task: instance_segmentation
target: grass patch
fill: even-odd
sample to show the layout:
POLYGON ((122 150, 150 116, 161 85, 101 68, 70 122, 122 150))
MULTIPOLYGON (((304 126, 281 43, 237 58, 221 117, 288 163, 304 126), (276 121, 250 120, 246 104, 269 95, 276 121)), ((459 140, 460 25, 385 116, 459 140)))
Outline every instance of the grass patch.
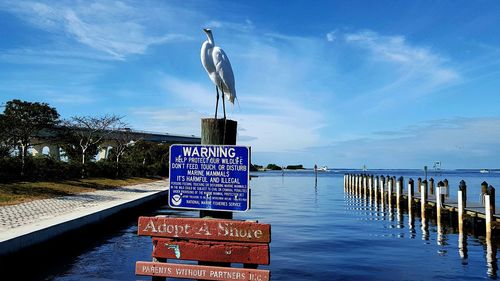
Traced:
POLYGON ((0 184, 0 206, 11 205, 34 200, 50 198, 60 196, 71 195, 80 193, 106 189, 110 189, 118 187, 155 181, 158 179, 133 177, 135 178, 120 179, 98 178, 94 178, 74 180, 50 181, 1 183, 0 184))

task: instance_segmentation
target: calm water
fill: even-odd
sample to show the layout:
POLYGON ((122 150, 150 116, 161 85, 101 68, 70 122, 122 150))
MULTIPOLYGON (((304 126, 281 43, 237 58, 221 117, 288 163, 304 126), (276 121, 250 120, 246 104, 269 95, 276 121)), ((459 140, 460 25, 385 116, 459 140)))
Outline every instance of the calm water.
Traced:
MULTIPOLYGON (((467 236, 467 259, 459 257, 458 234, 448 233, 438 243, 436 226, 431 223, 428 233, 422 232, 420 218, 415 219, 415 229, 409 229, 407 213, 398 216, 395 212, 381 211, 363 199, 343 194, 343 172, 320 173, 316 183, 312 172, 290 172, 283 175, 279 172, 258 173, 258 178, 252 178, 252 209, 246 213, 235 213, 235 219, 255 219, 272 225, 271 264, 272 280, 470 280, 495 278, 496 259, 488 262, 485 245, 480 238, 467 236)), ((151 280, 146 277, 135 277, 134 266, 136 260, 151 260, 151 238, 137 236, 136 217, 131 218, 116 225, 111 234, 77 238, 84 244, 79 249, 71 251, 60 244, 58 258, 52 262, 46 262, 32 278, 50 280, 151 280)), ((459 179, 466 179, 471 197, 478 196, 479 184, 484 180, 493 185, 500 186, 500 174, 488 174, 453 172, 438 176, 428 174, 437 179, 449 178, 451 188, 458 186, 459 179)), ((197 212, 180 212, 162 208, 141 215, 170 214, 180 216, 198 216, 197 212)), ((405 183, 409 176, 417 177, 423 175, 410 171, 382 171, 377 174, 405 176, 405 183)))

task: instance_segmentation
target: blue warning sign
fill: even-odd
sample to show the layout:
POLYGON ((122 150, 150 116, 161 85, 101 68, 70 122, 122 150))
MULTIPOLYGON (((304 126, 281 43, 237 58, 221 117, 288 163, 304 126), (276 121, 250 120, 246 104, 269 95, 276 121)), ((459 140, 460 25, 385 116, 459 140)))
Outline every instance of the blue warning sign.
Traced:
POLYGON ((249 147, 243 146, 215 145, 171 145, 170 150, 170 179, 169 206, 173 208, 228 211, 246 211, 250 208, 249 191, 249 179, 250 151, 249 147))

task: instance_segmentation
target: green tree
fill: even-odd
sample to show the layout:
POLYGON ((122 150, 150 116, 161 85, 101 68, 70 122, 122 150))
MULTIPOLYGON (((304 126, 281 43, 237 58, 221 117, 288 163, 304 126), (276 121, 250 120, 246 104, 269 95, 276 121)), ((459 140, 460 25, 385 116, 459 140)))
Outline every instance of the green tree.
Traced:
POLYGON ((120 161, 124 157, 126 153, 128 153, 135 144, 143 138, 136 135, 138 134, 133 133, 129 127, 128 129, 128 124, 121 123, 118 129, 113 132, 110 139, 111 139, 113 143, 113 147, 110 153, 111 158, 115 160, 116 173, 116 177, 120 177, 120 161))
POLYGON ((270 170, 281 170, 283 169, 279 166, 275 164, 268 164, 266 168, 270 170))
POLYGON ((51 107, 46 103, 28 102, 16 99, 7 102, 4 111, 0 116, 4 138, 6 138, 5 143, 13 147, 17 147, 20 149, 21 165, 21 175, 24 176, 25 159, 28 147, 32 144, 32 140, 39 131, 46 128, 50 128, 58 124, 59 120, 59 115, 55 108, 51 107))
POLYGON ((6 122, 5 122, 3 114, 0 114, 0 158, 8 157, 10 154, 11 147, 10 142, 10 135, 8 134, 8 130, 6 122))
MULTIPOLYGON (((114 115, 106 115, 101 117, 85 116, 81 117, 77 116, 65 121, 64 125, 69 129, 68 133, 68 137, 73 140, 74 148, 79 150, 82 168, 80 177, 85 178, 85 164, 88 158, 89 151, 91 151, 104 141, 107 136, 111 134, 120 123, 121 117, 114 115)), ((95 156, 95 152, 92 156, 95 156)))

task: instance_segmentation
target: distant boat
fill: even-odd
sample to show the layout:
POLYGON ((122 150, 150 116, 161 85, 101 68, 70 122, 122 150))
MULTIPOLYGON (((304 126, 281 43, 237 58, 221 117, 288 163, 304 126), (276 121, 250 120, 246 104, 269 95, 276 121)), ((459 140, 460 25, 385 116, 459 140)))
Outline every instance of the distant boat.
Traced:
POLYGON ((486 169, 482 169, 478 172, 483 173, 490 173, 490 170, 486 169))
POLYGON ((325 166, 318 168, 317 171, 323 172, 327 172, 328 171, 328 167, 326 166, 325 166))

